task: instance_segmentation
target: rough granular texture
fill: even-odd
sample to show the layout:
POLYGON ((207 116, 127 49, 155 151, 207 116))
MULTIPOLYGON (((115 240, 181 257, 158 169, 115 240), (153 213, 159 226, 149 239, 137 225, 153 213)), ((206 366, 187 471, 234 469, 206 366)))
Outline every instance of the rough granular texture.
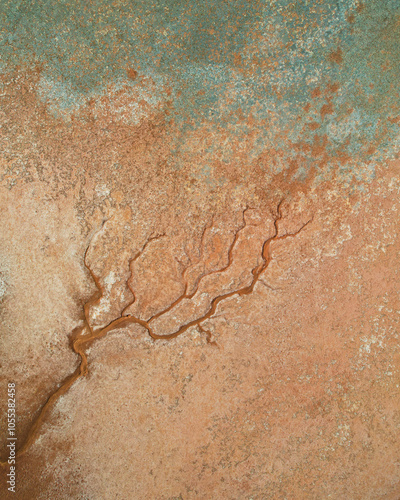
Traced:
POLYGON ((1 498, 28 500, 135 500, 400 499, 400 302, 399 297, 400 145, 400 3, 388 0, 287 2, 283 0, 244 2, 146 0, 126 1, 14 2, 3 0, 0 5, 0 126, 0 267, 1 341, 0 406, 1 498), (9 427, 8 383, 16 385, 16 430, 9 427), (9 439, 17 436, 15 488, 10 480, 9 439))

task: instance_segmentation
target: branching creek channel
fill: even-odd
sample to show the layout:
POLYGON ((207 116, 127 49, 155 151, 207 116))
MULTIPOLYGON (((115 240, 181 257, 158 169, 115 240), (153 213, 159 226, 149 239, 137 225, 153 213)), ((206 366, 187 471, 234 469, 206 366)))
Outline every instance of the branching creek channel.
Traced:
MULTIPOLYGON (((197 318, 179 327, 175 332, 163 335, 154 332, 151 325, 153 321, 169 312, 185 299, 192 299, 197 292, 201 281, 207 276, 225 271, 233 264, 233 252, 241 232, 246 226, 245 214, 249 207, 245 208, 242 213, 242 224, 235 233, 228 250, 228 263, 221 268, 203 274, 198 277, 191 291, 189 293, 189 282, 184 278, 189 268, 201 261, 203 254, 205 233, 212 227, 213 221, 205 226, 202 233, 200 244, 200 254, 195 263, 191 261, 183 270, 184 289, 180 296, 164 309, 158 312, 146 320, 141 319, 126 312, 134 303, 136 299, 135 293, 129 284, 132 273, 132 265, 143 253, 152 241, 162 238, 166 234, 159 234, 150 236, 142 247, 129 262, 129 266, 131 273, 127 285, 132 294, 133 299, 122 311, 119 317, 113 320, 103 327, 95 329, 91 325, 89 313, 92 306, 99 303, 104 294, 104 290, 100 282, 91 269, 87 262, 87 256, 92 240, 89 243, 84 255, 84 264, 95 284, 97 289, 90 299, 83 305, 83 325, 73 332, 72 349, 80 358, 80 364, 74 372, 62 381, 58 388, 51 394, 41 408, 39 414, 33 422, 28 432, 27 437, 18 450, 16 456, 18 457, 24 454, 36 440, 45 417, 61 396, 65 394, 78 379, 88 374, 88 362, 86 350, 92 343, 108 334, 112 330, 132 324, 137 324, 145 328, 152 340, 172 340, 185 332, 192 327, 197 327, 200 333, 205 333, 208 344, 215 345, 215 342, 211 341, 211 333, 202 327, 202 323, 214 315, 219 304, 230 297, 248 295, 252 293, 256 284, 269 265, 272 260, 271 244, 276 241, 297 236, 306 226, 312 222, 312 217, 295 232, 279 235, 279 223, 282 219, 282 204, 284 200, 281 200, 277 206, 276 213, 273 223, 274 230, 273 235, 265 239, 261 247, 261 263, 254 267, 251 271, 252 278, 250 284, 214 297, 205 313, 197 318), (86 330, 87 334, 81 335, 86 330)), ((4 467, 8 464, 3 460, 0 465, 4 467)))

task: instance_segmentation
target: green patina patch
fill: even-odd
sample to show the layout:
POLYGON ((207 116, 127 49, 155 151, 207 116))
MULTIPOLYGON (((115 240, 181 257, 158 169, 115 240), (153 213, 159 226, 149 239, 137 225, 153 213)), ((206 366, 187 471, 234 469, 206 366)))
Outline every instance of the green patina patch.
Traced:
MULTIPOLYGON (((43 65, 39 95, 61 109, 71 110, 105 90, 108 84, 119 85, 124 82, 135 89, 140 83, 128 75, 150 76, 154 84, 147 99, 168 102, 171 109, 167 119, 174 119, 185 135, 206 123, 214 130, 229 129, 232 140, 241 141, 253 130, 255 137, 250 157, 255 158, 268 146, 285 151, 287 158, 300 158, 305 172, 318 160, 322 146, 331 159, 346 154, 356 163, 390 157, 397 153, 400 79, 400 3, 392 0, 371 0, 364 5, 355 0, 271 1, 143 1, 62 1, 38 0, 29 2, 5 0, 0 4, 0 42, 5 70, 18 66, 43 65), (162 90, 167 87, 172 90, 167 97, 162 90)), ((229 161, 228 152, 220 153, 217 142, 212 153, 221 156, 222 161, 229 161)))

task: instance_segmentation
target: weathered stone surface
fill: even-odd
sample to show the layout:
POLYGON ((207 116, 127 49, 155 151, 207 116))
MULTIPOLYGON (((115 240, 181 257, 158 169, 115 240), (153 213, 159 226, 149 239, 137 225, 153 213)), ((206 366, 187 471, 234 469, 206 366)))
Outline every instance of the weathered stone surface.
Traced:
POLYGON ((2 463, 2 498, 35 499, 306 499, 310 498, 399 499, 400 491, 399 209, 400 165, 398 158, 398 8, 389 2, 363 4, 348 0, 340 7, 321 0, 312 8, 280 1, 268 3, 196 4, 128 2, 54 4, 48 19, 40 0, 24 14, 6 0, 1 8, 4 63, 1 75, 0 233, 1 351, 1 461, 7 461, 7 382, 17 383, 17 493, 7 491, 8 464, 2 463))

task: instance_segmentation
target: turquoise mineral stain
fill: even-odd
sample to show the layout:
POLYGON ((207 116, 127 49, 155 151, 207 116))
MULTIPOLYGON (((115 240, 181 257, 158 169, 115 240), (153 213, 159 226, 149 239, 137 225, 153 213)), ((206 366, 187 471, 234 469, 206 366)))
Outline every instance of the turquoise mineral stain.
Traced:
MULTIPOLYGON (((327 136, 329 152, 343 151, 361 161, 367 161, 374 150, 374 158, 393 156, 397 152, 399 131, 396 119, 400 113, 400 2, 393 0, 371 0, 364 3, 354 0, 272 0, 268 1, 160 0, 113 1, 95 0, 41 0, 27 1, 3 0, 0 5, 0 47, 4 71, 19 67, 41 66, 43 79, 39 91, 40 97, 59 109, 72 111, 87 99, 126 79, 127 68, 134 68, 140 75, 150 75, 157 81, 154 92, 161 94, 164 87, 172 88, 172 111, 169 115, 181 129, 183 134, 207 123, 216 129, 228 129, 238 140, 248 132, 242 118, 252 114, 257 137, 252 150, 256 156, 268 143, 287 151, 288 158, 292 153, 288 144, 310 144, 327 136), (320 109, 329 100, 334 112, 321 116, 320 109), (337 84, 337 91, 328 96, 324 92, 330 84, 337 84), (313 90, 321 88, 321 97, 311 97, 313 90), (279 121, 269 122, 272 112, 279 121), (319 126, 316 130, 309 127, 311 121, 319 126), (282 137, 281 130, 287 131, 287 137, 282 137)), ((312 164, 315 159, 310 155, 305 164, 312 164)))

